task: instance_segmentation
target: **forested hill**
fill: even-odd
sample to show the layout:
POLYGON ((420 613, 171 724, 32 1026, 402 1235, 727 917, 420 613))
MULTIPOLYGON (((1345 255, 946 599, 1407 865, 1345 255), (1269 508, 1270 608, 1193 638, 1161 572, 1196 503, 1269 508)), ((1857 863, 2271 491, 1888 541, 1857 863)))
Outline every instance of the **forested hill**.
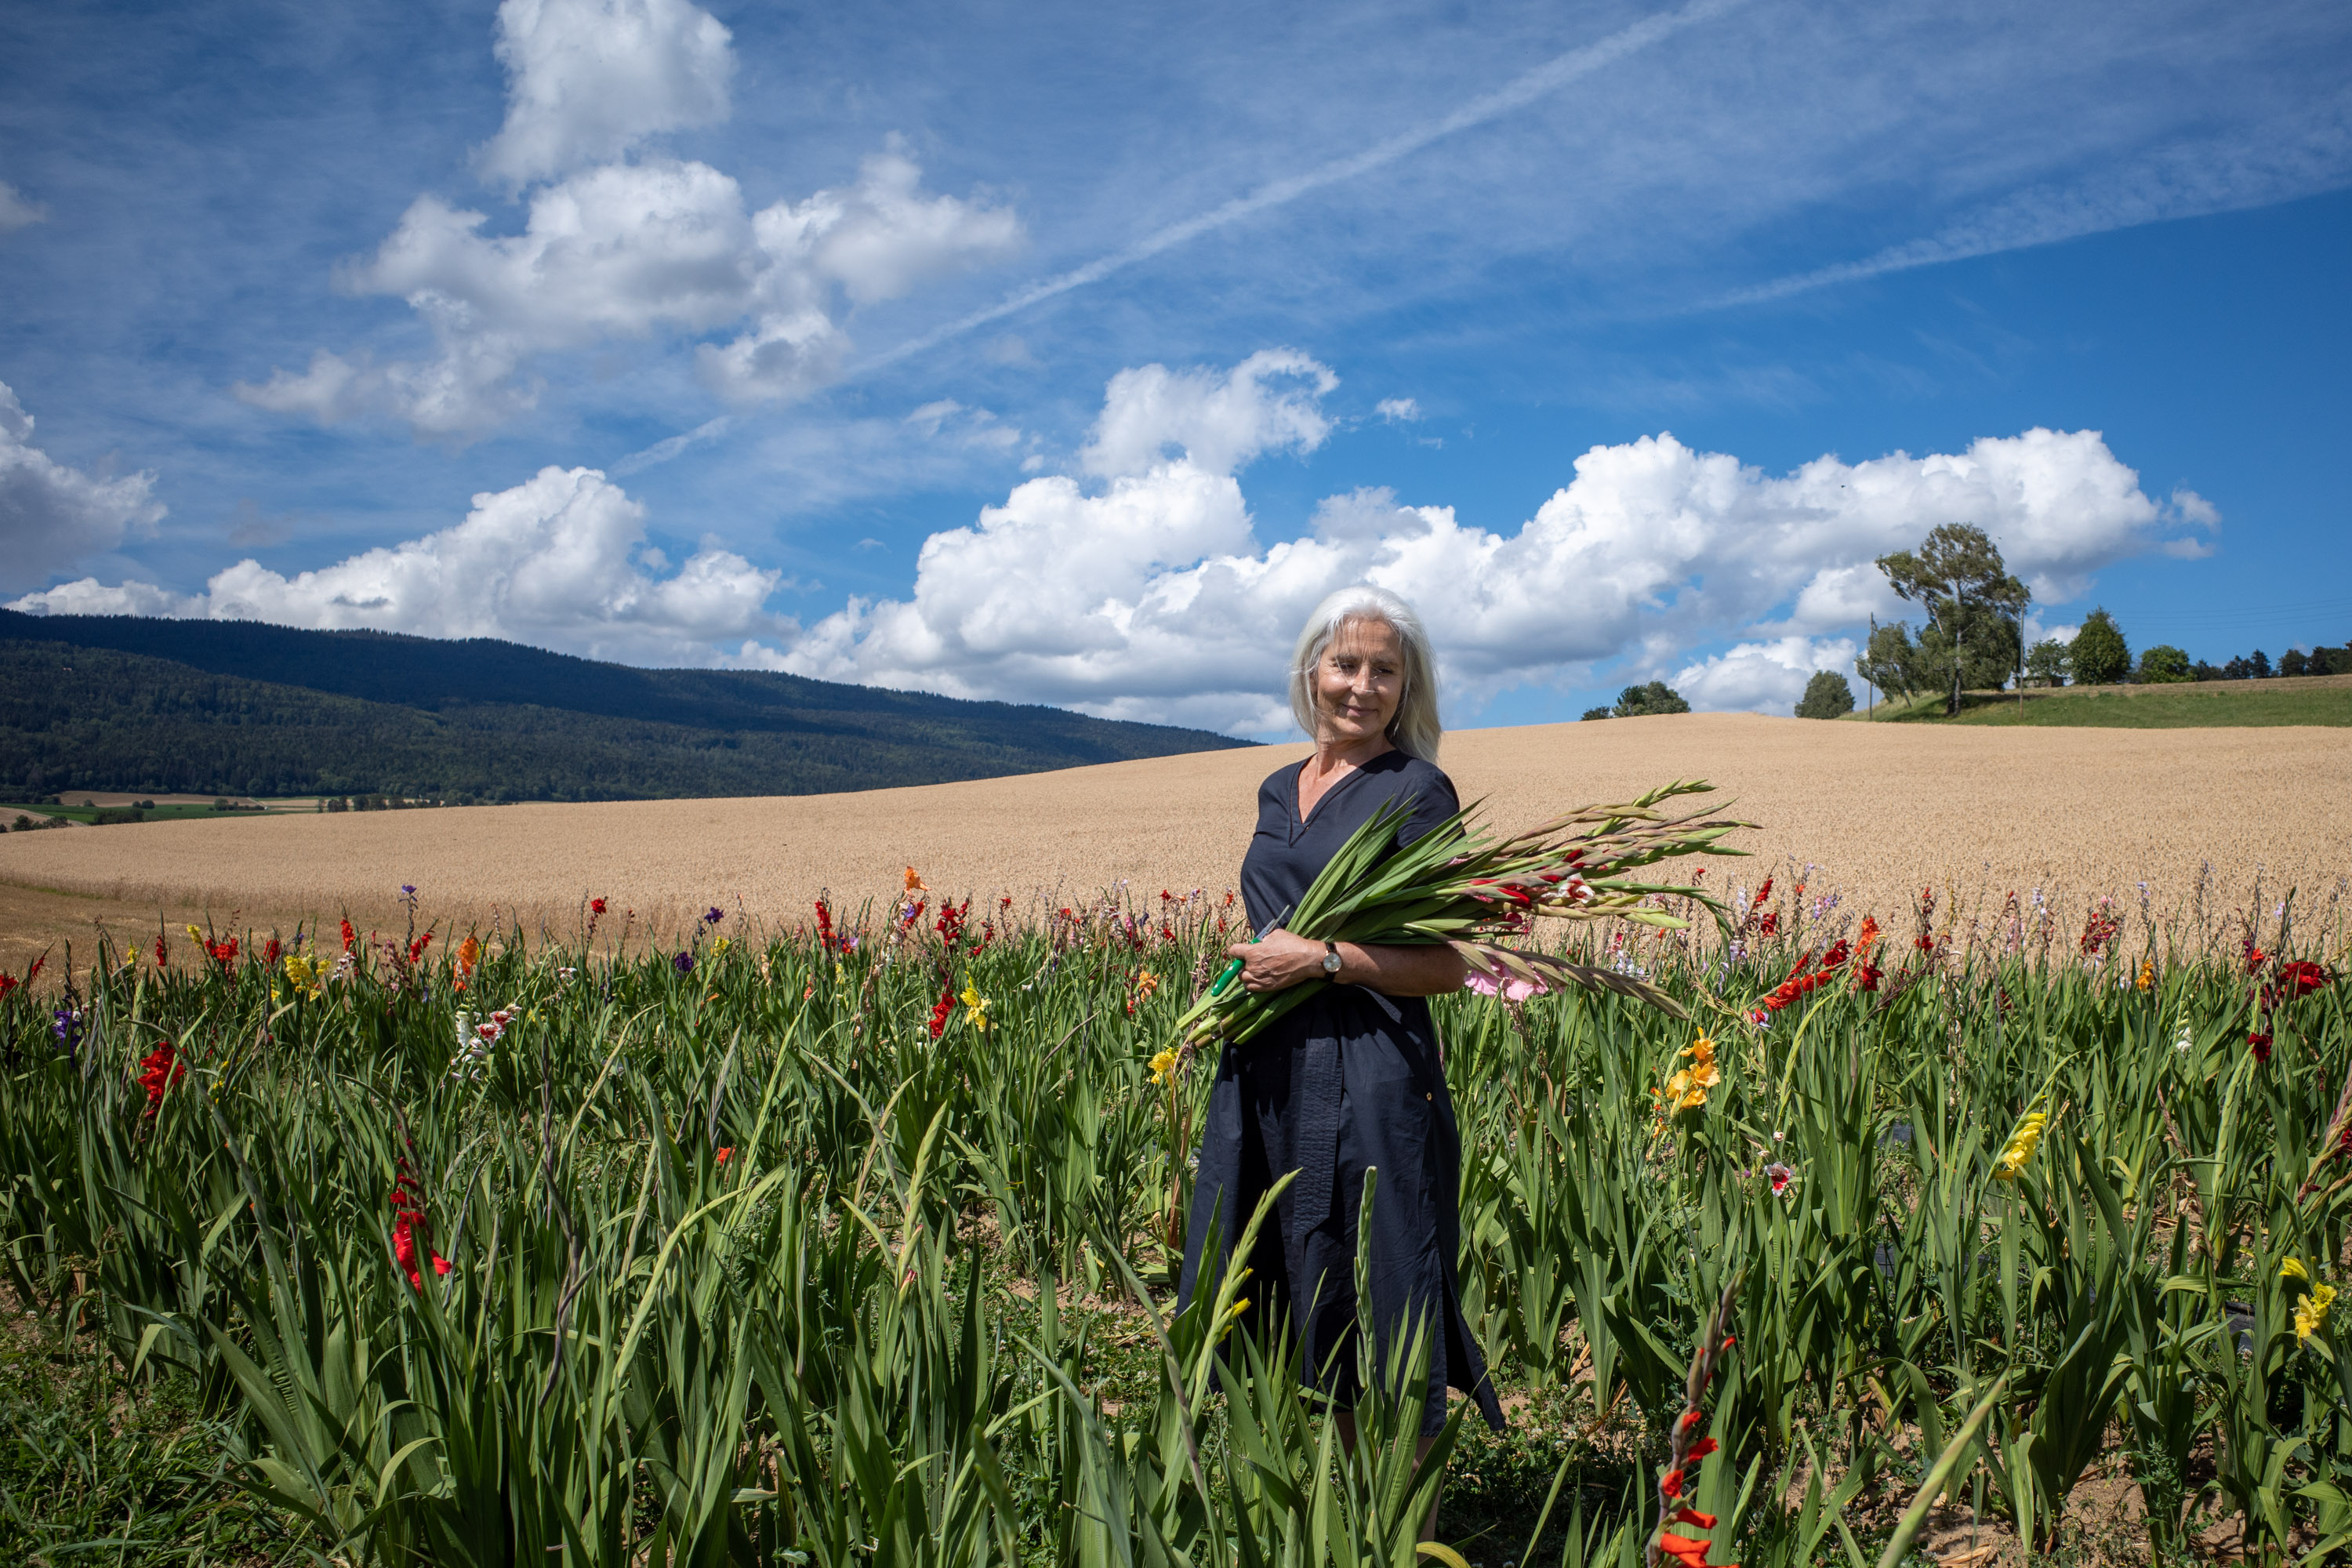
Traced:
POLYGON ((366 793, 496 799, 605 799, 814 793, 985 777, 1244 744, 1206 731, 1091 719, 1062 710, 889 691, 767 672, 633 668, 486 639, 447 641, 366 631, 317 632, 248 623, 100 616, 31 616, 0 609, 0 795, 41 795, 76 788, 276 795, 366 793))

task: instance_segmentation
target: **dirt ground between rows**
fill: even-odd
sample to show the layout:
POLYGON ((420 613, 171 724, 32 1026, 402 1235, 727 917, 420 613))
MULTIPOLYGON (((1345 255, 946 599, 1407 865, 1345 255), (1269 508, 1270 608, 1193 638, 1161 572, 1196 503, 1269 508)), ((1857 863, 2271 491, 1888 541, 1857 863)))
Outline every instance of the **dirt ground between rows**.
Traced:
MULTIPOLYGON (((636 929, 671 927, 713 904, 770 924, 802 920, 821 889, 845 904, 891 896, 909 864, 937 890, 1056 905, 1125 881, 1131 891, 1230 887, 1252 828, 1259 781, 1307 754, 1301 744, 1147 760, 1002 779, 831 795, 458 808, 161 823, 0 837, 0 963, 20 971, 34 952, 100 925, 133 937, 195 918, 263 928, 348 911, 363 927, 402 924, 401 885, 417 886, 424 917, 464 923, 505 911, 568 933, 591 894, 636 913, 636 929)), ((2293 887, 2307 934, 2333 921, 2352 868, 2352 814, 2341 803, 2352 765, 2352 732, 2343 729, 2122 730, 1871 726, 1720 713, 1454 732, 1441 760, 1467 801, 1484 800, 1490 821, 1517 827, 1586 802, 1620 800, 1672 777, 1710 778, 1735 813, 1762 826, 1744 837, 1759 859, 1718 864, 1717 879, 1753 886, 1769 873, 1807 880, 1809 901, 1834 890, 1843 909, 1905 919, 1920 887, 1930 882, 1989 922, 2005 893, 2043 889, 2079 927, 2084 898, 2106 892, 2136 910, 2143 880, 2159 914, 2203 906, 2217 919, 2261 891, 2266 909, 2293 887)))

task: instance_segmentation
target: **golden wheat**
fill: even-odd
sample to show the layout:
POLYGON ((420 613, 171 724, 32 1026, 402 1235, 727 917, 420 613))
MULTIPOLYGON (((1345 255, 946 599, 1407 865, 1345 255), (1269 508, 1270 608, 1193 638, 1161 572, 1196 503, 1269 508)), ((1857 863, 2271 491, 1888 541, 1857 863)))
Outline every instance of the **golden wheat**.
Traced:
MULTIPOLYGON (((5 836, 0 845, 0 963, 92 919, 153 925, 157 910, 237 911, 253 925, 347 911, 362 925, 398 924, 400 885, 417 885, 426 915, 462 923, 504 911, 569 932, 583 899, 601 894, 657 930, 715 904, 770 924, 801 920, 822 888, 847 905, 894 892, 910 864, 940 892, 1008 895, 1026 909, 1089 896, 1125 879, 1133 892, 1230 886, 1251 830, 1258 782, 1305 751, 1296 745, 1123 763, 1044 774, 837 795, 431 810, 177 823, 5 836)), ((1442 760, 1464 795, 1499 826, 1523 825, 1577 803, 1622 799, 1671 776, 1711 778, 1762 831, 1745 837, 1760 858, 1716 873, 1748 885, 1809 866, 1811 894, 1837 890, 1843 910, 1900 917, 1927 882, 1966 911, 2038 887, 2065 905, 2147 882, 2163 909, 2186 910, 2209 863, 2205 901, 2215 909, 2296 887, 2306 917, 2331 904, 2352 868, 2352 816, 2340 805, 2342 780, 2352 776, 2352 731, 2337 729, 2152 730, 1916 728, 1697 714, 1453 733, 1442 760)))

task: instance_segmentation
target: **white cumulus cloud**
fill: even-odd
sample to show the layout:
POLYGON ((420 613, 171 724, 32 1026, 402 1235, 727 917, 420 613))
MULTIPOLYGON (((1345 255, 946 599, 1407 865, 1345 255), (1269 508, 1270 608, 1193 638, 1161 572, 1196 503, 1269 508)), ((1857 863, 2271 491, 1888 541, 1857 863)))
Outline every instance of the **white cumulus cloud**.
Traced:
POLYGON ((645 508, 596 469, 548 468, 518 487, 476 495, 469 516, 448 529, 289 577, 247 559, 212 576, 202 595, 176 595, 148 583, 108 585, 88 579, 19 598, 11 608, 45 614, 136 614, 254 620, 313 628, 366 627, 443 637, 497 637, 594 657, 642 663, 709 665, 717 643, 793 636, 793 624, 764 608, 782 577, 708 541, 674 573, 645 540, 645 508))
POLYGON ((152 497, 155 475, 143 471, 116 478, 100 478, 57 462, 32 443, 35 422, 9 386, 0 383, 0 585, 21 586, 45 581, 50 574, 83 557, 111 550, 131 531, 150 529, 165 515, 165 507, 152 497))
POLYGON ((1087 472, 1104 477, 1144 474, 1178 450, 1195 467, 1228 475, 1266 450, 1312 451, 1331 429, 1318 403, 1339 384, 1331 370, 1294 349, 1261 350, 1223 374, 1206 369, 1174 372, 1158 363, 1119 371, 1110 381, 1102 412, 1080 459, 1087 472))
POLYGON ((711 390, 738 404, 799 397, 835 380, 851 344, 843 322, 853 309, 896 298, 945 276, 1014 255, 1025 238, 1018 216, 1002 205, 926 192, 919 166, 896 141, 863 162, 855 183, 750 211, 737 180, 708 163, 633 150, 646 135, 726 118, 732 58, 727 28, 685 0, 507 0, 499 13, 499 57, 510 69, 509 119, 484 153, 484 169, 530 191, 520 232, 494 233, 491 216, 428 194, 417 197, 374 254, 343 268, 339 280, 352 292, 400 297, 433 334, 431 358, 384 362, 320 348, 308 365, 235 388, 251 405, 325 423, 380 416, 404 420, 422 437, 464 442, 535 405, 541 389, 536 357, 621 338, 730 336, 697 344, 698 369, 711 390))
POLYGON ((1975 441, 1964 452, 1848 462, 1826 456, 1780 476, 1660 435, 1591 449, 1575 460, 1573 478, 1511 532, 1465 523, 1449 506, 1402 506, 1388 490, 1363 490, 1323 501, 1303 538, 1261 542, 1233 469, 1265 450, 1311 450, 1328 430, 1318 404, 1334 379, 1316 362, 1282 351, 1255 355, 1224 374, 1149 366, 1115 376, 1080 467, 1106 483, 1060 474, 1025 481, 971 526, 933 534, 922 549, 910 598, 856 601, 811 627, 780 662, 804 674, 981 697, 1061 702, 1107 715, 1200 723, 1247 732, 1282 726, 1283 659, 1304 612, 1328 590, 1352 581, 1373 581, 1414 601, 1436 638, 1451 700, 1474 702, 1517 683, 1580 680, 1609 660, 1643 676, 1673 674, 1704 707, 1787 707, 1813 669, 1850 666, 1859 624, 1895 609, 1871 562, 1946 521, 1983 526, 2041 598, 2063 602, 2085 591, 2099 567, 2167 542, 2166 531, 2212 523, 2210 507, 2153 501, 2096 433, 2038 430, 1975 441), (1698 661, 1688 651, 1727 640, 1737 647, 1698 661))
POLYGON ((625 153, 649 134, 721 122, 730 115, 729 88, 734 67, 730 31, 708 12, 683 0, 504 0, 498 12, 496 55, 509 75, 509 110, 500 132, 480 153, 484 172, 518 185, 625 153))
POLYGON ((1827 670, 1845 675, 1854 684, 1853 662, 1861 648, 1858 640, 1851 637, 1814 638, 1794 635, 1760 642, 1745 642, 1685 666, 1670 678, 1670 684, 1696 708, 1705 710, 1744 710, 1787 715, 1801 695, 1814 672, 1827 670))

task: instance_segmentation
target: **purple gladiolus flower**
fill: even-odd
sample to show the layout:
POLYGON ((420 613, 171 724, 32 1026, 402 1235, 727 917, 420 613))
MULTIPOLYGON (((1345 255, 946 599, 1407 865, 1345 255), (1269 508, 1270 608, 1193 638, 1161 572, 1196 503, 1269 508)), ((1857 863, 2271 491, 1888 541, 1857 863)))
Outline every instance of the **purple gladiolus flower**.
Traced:
POLYGON ((688 951, 679 951, 672 960, 675 970, 681 975, 691 973, 694 967, 693 954, 688 951))

